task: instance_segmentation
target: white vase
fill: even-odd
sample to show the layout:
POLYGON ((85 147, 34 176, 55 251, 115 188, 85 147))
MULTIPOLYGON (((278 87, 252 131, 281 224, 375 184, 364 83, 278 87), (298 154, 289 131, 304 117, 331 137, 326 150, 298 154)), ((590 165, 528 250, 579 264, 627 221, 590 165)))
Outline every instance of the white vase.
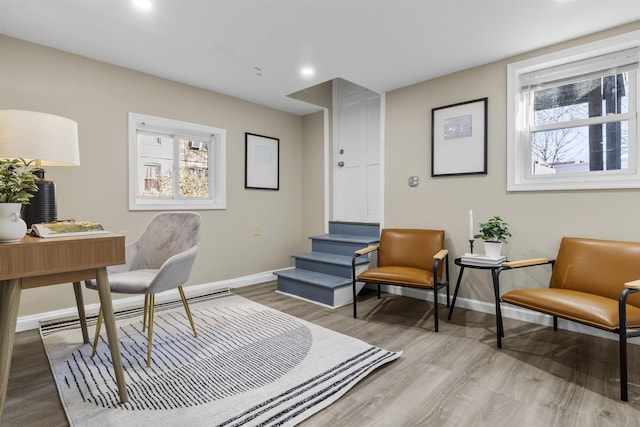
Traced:
POLYGON ((499 258, 501 255, 501 251, 503 243, 499 242, 493 242, 483 241, 485 253, 486 256, 492 258, 499 258))
POLYGON ((25 221, 20 218, 20 213, 22 204, 18 203, 0 203, 0 242, 14 242, 19 240, 26 235, 27 228, 25 221))

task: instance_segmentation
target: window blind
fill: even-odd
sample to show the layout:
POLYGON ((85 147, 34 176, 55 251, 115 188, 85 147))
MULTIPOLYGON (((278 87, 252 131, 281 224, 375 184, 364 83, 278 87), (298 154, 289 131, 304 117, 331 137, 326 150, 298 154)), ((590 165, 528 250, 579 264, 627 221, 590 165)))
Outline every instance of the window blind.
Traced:
POLYGON ((614 75, 630 71, 638 70, 640 61, 640 46, 581 60, 567 63, 526 73, 520 74, 520 83, 521 91, 540 90, 564 85, 581 81, 595 79, 610 75, 614 75))

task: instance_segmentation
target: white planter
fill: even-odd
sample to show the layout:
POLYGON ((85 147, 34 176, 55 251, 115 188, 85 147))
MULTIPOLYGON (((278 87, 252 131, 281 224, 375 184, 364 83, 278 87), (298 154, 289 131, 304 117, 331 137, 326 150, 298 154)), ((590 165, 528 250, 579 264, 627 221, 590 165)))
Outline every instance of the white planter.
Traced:
POLYGON ((485 253, 486 256, 492 258, 499 258, 501 255, 501 251, 503 243, 499 242, 493 242, 483 241, 485 253))
POLYGON ((23 204, 17 203, 0 203, 0 242, 14 242, 19 240, 25 236, 27 230, 26 223, 20 217, 20 211, 23 204))

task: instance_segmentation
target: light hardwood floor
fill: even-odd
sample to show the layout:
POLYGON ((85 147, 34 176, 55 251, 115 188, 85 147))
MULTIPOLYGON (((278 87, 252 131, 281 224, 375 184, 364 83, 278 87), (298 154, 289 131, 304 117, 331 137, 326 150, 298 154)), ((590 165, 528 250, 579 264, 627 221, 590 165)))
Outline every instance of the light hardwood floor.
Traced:
MULTIPOLYGON (((629 355, 630 379, 629 402, 620 402, 619 394, 617 341, 564 331, 553 332, 552 328, 506 319, 503 350, 496 349, 494 316, 457 308, 451 321, 446 321, 446 310, 440 309, 440 333, 434 333, 431 305, 425 301, 385 294, 380 301, 370 292, 358 305, 359 319, 352 319, 352 305, 333 310, 275 293, 274 282, 236 289, 235 293, 265 305, 389 350, 404 352, 401 358, 373 372, 332 405, 305 421, 301 426, 563 426, 640 426, 640 346, 631 345, 629 355)), ((2 426, 43 427, 68 426, 38 331, 17 333, 12 362, 8 394, 2 426)))

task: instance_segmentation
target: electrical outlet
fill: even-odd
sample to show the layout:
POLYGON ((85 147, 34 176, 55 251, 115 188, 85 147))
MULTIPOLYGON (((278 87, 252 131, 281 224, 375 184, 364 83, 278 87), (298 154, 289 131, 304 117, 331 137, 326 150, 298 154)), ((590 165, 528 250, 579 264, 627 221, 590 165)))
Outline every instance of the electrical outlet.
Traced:
POLYGON ((254 224, 253 227, 253 235, 255 236, 259 236, 261 233, 260 225, 258 224, 254 224))

